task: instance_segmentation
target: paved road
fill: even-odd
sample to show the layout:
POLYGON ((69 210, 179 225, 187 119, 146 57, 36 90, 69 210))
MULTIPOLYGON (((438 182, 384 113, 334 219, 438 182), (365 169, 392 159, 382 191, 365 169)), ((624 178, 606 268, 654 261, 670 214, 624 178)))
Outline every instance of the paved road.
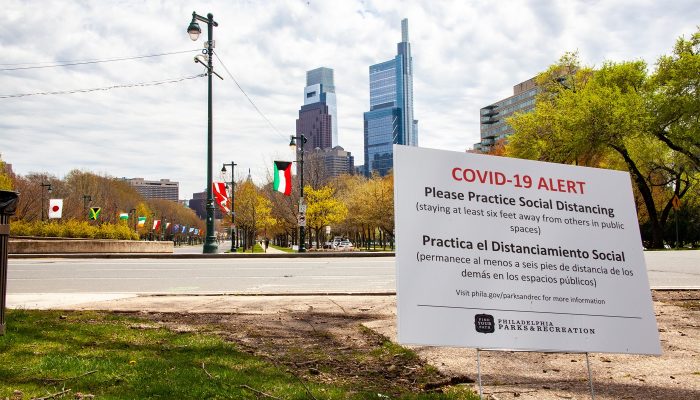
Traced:
POLYGON ((653 287, 680 288, 696 288, 700 289, 700 250, 688 250, 684 251, 648 251, 644 252, 650 284, 653 287))
MULTIPOLYGON (((225 293, 248 294, 353 293, 391 293, 395 291, 395 257, 330 258, 186 259, 10 259, 8 271, 8 307, 40 307, 44 304, 53 305, 61 304, 66 305, 147 294, 216 294, 225 293)), ((700 251, 645 252, 651 288, 700 288, 700 251)))
POLYGON ((374 293, 395 291, 394 257, 368 258, 341 258, 221 259, 10 259, 8 271, 8 293, 137 293, 141 294, 204 293, 374 293))

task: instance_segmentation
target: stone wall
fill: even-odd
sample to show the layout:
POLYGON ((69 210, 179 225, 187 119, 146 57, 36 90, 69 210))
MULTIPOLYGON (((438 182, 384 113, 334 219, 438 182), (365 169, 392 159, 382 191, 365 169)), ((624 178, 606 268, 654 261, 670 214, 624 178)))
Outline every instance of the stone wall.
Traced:
POLYGON ((8 254, 58 254, 81 253, 173 253, 174 245, 172 241, 155 241, 151 242, 143 241, 115 240, 91 239, 38 239, 10 238, 8 245, 8 254))

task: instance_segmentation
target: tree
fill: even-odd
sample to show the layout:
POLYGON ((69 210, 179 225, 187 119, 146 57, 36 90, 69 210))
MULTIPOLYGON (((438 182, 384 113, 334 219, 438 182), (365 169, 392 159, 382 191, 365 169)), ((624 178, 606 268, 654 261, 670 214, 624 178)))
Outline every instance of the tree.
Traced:
POLYGON ((247 180, 236 185, 236 189, 234 209, 236 224, 239 230, 243 232, 243 248, 253 247, 256 233, 257 222, 256 221, 256 210, 258 203, 258 188, 250 181, 247 180))
POLYGON ((696 169, 700 170, 700 73, 700 29, 687 40, 682 37, 678 39, 674 47, 672 55, 662 56, 657 63, 657 69, 650 80, 651 93, 649 104, 653 113, 650 130, 654 136, 675 151, 681 153, 691 161, 696 169))
POLYGON ((0 190, 12 190, 13 186, 13 182, 12 178, 6 171, 5 164, 0 157, 0 190))
POLYGON ((333 188, 329 186, 325 186, 315 189, 310 186, 305 186, 305 199, 307 204, 306 219, 306 226, 314 231, 316 240, 316 248, 321 241, 320 233, 325 227, 342 221, 346 216, 348 211, 345 205, 340 201, 334 197, 334 192, 333 188))
POLYGON ((517 114, 508 120, 515 130, 506 148, 506 155, 539 160, 627 170, 631 174, 636 191, 644 207, 650 227, 648 245, 653 248, 661 248, 663 244, 663 233, 674 195, 682 198, 694 184, 689 178, 688 159, 680 153, 658 142, 652 130, 654 117, 651 99, 653 90, 644 62, 605 63, 599 70, 580 67, 576 54, 567 54, 558 62, 536 78, 541 89, 533 113, 517 114))

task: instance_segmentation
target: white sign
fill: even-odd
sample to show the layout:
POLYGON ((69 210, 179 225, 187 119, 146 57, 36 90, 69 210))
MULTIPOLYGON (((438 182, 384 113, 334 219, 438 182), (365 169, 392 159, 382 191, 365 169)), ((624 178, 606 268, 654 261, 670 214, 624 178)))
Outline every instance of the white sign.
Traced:
POLYGON ((394 146, 394 170, 397 253, 397 297, 399 342, 410 344, 459 346, 476 348, 574 352, 599 352, 660 354, 660 346, 631 188, 629 173, 491 156, 398 146, 394 146))
POLYGON ((299 215, 298 213, 298 226, 305 227, 306 225, 306 217, 304 213, 300 213, 299 215))

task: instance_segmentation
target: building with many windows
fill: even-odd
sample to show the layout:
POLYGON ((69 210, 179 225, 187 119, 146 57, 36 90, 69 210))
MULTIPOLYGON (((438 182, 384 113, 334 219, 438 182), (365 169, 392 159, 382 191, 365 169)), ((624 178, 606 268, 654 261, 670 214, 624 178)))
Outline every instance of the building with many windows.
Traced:
POLYGON ((529 112, 533 110, 535 106, 535 97, 538 90, 535 81, 535 77, 514 86, 512 96, 489 105, 480 109, 480 135, 481 141, 474 145, 474 150, 486 153, 489 152, 498 141, 506 138, 514 132, 511 126, 505 120, 517 112, 529 112))
MULTIPOLYGON (((197 192, 193 193, 192 198, 187 203, 187 207, 193 210, 198 217, 203 220, 206 220, 207 216, 206 208, 207 200, 207 191, 197 192)), ((214 210, 214 219, 223 219, 223 214, 220 207, 216 206, 214 210)))
POLYGON ((179 189, 179 183, 171 181, 168 179, 162 179, 158 181, 149 181, 142 178, 125 179, 139 194, 145 198, 154 199, 163 199, 175 201, 178 201, 179 189))
POLYGON ((338 146, 337 108, 333 69, 322 67, 307 72, 306 81, 306 86, 304 90, 304 103, 299 112, 299 116, 296 122, 296 131, 297 135, 303 134, 307 139, 305 150, 319 148, 323 149, 338 146))
POLYGON ((307 153, 304 168, 305 178, 320 184, 325 184, 331 179, 346 174, 355 174, 354 158, 351 153, 340 146, 335 147, 322 149, 317 148, 307 153))
POLYGON ((411 51, 408 35, 408 20, 404 18, 401 22, 402 30, 402 41, 397 44, 397 54, 395 59, 369 66, 370 98, 370 111, 364 113, 364 157, 365 175, 370 176, 374 171, 383 176, 393 168, 393 144, 398 144, 414 146, 418 146, 418 121, 414 119, 413 110, 413 69, 411 51))

